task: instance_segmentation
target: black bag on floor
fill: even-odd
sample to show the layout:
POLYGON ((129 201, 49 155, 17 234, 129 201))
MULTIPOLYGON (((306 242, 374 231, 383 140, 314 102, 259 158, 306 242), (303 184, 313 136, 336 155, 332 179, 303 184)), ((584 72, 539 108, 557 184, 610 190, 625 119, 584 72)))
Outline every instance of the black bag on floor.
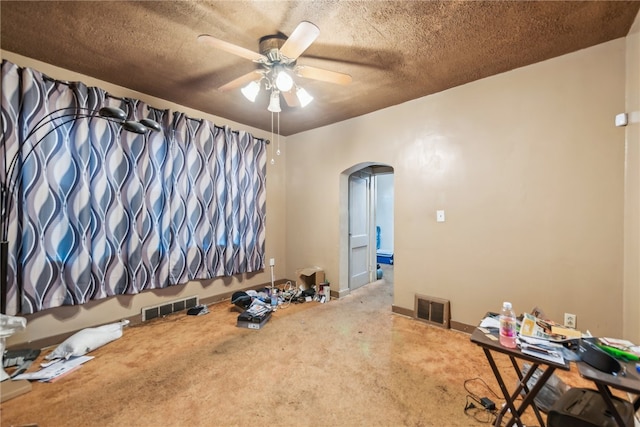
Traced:
MULTIPOLYGON (((553 406, 549 412, 548 417, 548 427, 614 427, 618 425, 608 409, 604 400, 598 391, 581 388, 571 388, 568 392, 563 395, 553 406)), ((617 410, 620 414, 626 426, 633 427, 634 423, 634 413, 632 404, 615 396, 612 396, 613 403, 617 410)))

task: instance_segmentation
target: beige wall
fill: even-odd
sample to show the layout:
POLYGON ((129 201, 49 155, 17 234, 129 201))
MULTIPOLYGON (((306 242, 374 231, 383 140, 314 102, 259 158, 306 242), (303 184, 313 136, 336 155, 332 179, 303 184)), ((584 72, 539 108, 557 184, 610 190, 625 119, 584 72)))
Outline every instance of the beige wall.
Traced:
POLYGON ((452 320, 474 325, 487 310, 499 310, 502 300, 510 300, 519 313, 539 306, 552 318, 562 321, 564 311, 576 314, 579 327, 595 333, 619 336, 622 332, 623 262, 623 218, 625 129, 613 126, 614 116, 625 109, 625 38, 495 76, 347 121, 292 136, 287 139, 287 275, 303 265, 323 266, 334 291, 346 289, 346 198, 343 171, 365 162, 390 164, 395 169, 395 306, 413 309, 415 293, 450 299, 452 320), (436 223, 435 214, 438 209, 446 210, 446 223, 436 223))
MULTIPOLYGON (((412 309, 415 292, 451 299, 453 320, 474 325, 486 310, 497 310, 503 300, 511 300, 520 313, 538 305, 552 318, 561 320, 563 312, 577 313, 579 327, 597 334, 621 335, 640 342, 639 304, 640 300, 640 157, 638 124, 640 120, 638 18, 629 37, 493 77, 330 126, 281 139, 282 155, 267 165, 267 258, 276 257, 276 278, 294 278, 296 268, 313 265, 323 266, 334 291, 347 289, 346 234, 346 171, 371 163, 391 164, 395 171, 395 306, 412 309), (613 116, 629 111, 631 124, 625 128, 613 127, 613 116), (435 223, 435 210, 446 209, 447 222, 435 223)), ((9 339, 9 346, 105 323, 140 313, 142 307, 194 294, 204 298, 270 280, 267 272, 250 277, 223 279, 108 299, 76 307, 65 307, 29 316, 28 330, 9 339)), ((107 89, 114 95, 136 97, 158 108, 169 108, 269 138, 271 134, 0 50, 2 57, 22 66, 31 66, 56 78, 81 81, 107 89)))
MULTIPOLYGON (((214 296, 239 289, 270 282, 270 271, 266 269, 263 273, 199 282, 193 282, 155 291, 147 291, 135 296, 119 296, 79 306, 57 308, 27 316, 27 329, 11 337, 8 341, 8 345, 15 345, 107 323, 140 314, 143 307, 197 294, 201 299, 214 296)), ((218 125, 229 125, 232 129, 248 131, 260 138, 271 139, 270 133, 227 120, 114 85, 5 51, 0 51, 2 58, 21 66, 31 67, 54 78, 73 81, 81 81, 88 85, 100 87, 117 96, 130 97, 142 100, 157 108, 164 108, 187 113, 192 117, 206 118, 218 125)), ((284 278, 285 265, 285 195, 284 191, 285 163, 285 155, 284 150, 280 156, 275 158, 275 164, 267 163, 267 198, 266 259, 276 258, 275 275, 276 279, 284 278)), ((273 145, 268 146, 270 160, 273 145)), ((287 139, 281 137, 281 143, 287 139)))
POLYGON ((624 219, 624 276, 623 335, 636 343, 640 343, 640 13, 636 19, 629 34, 626 39, 626 111, 629 117, 629 125, 625 128, 626 136, 625 204, 624 219))

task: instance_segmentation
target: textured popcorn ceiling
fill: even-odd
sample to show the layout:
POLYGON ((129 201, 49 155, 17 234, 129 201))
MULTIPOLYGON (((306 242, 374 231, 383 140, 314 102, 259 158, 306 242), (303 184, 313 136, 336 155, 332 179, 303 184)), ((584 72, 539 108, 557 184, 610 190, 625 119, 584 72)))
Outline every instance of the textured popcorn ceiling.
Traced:
POLYGON ((320 27, 320 35, 298 60, 298 64, 318 67, 350 74, 354 80, 348 87, 297 77, 297 83, 315 96, 315 101, 305 108, 288 108, 283 100, 280 121, 281 134, 288 135, 354 117, 486 77, 625 36, 640 8, 638 1, 510 1, 210 1, 206 2, 168 1, 117 2, 103 1, 1 1, 1 49, 19 54, 261 129, 270 130, 271 118, 264 93, 251 105, 238 90, 222 93, 216 88, 256 68, 252 62, 197 42, 197 36, 204 33, 257 52, 260 36, 281 33, 288 36, 300 21, 307 20, 320 27))

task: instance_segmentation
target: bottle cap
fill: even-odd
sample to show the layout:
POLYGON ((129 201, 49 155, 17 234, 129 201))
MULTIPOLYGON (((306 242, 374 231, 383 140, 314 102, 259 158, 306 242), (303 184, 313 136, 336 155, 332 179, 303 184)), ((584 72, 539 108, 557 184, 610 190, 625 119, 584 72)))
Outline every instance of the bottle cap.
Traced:
POLYGON ((509 302, 503 302, 503 308, 508 309, 508 310, 512 309, 512 304, 509 302))

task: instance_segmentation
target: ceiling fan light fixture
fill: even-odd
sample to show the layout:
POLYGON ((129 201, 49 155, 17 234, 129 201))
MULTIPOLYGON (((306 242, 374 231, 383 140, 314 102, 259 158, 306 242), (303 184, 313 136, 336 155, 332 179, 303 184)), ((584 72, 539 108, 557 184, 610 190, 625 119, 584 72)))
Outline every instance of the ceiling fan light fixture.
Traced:
POLYGON ((268 108, 267 108, 269 112, 277 113, 281 112, 280 101, 279 91, 275 90, 273 90, 270 96, 270 100, 268 108))
POLYGON ((297 88, 296 95, 300 104, 301 108, 306 106, 312 101, 313 101, 314 97, 307 92, 304 88, 297 88))
POLYGON ((305 107, 314 99, 306 90, 299 88, 294 80, 298 77, 343 85, 351 84, 352 79, 351 75, 311 66, 297 65, 298 59, 317 38, 320 31, 316 25, 307 21, 301 21, 288 38, 281 33, 261 37, 259 43, 259 53, 205 34, 198 35, 198 40, 223 51, 252 61, 260 65, 259 69, 247 73, 219 87, 218 91, 225 92, 241 88, 241 92, 250 102, 255 102, 260 91, 264 80, 264 90, 269 94, 268 111, 277 113, 281 112, 280 99, 281 92, 288 107, 292 108, 300 106, 305 107))
POLYGON ((279 91, 283 92, 287 92, 291 90, 293 86, 293 80, 291 76, 284 70, 280 70, 277 75, 275 83, 279 91))
POLYGON ((246 97, 249 101, 254 102, 260 90, 260 86, 258 82, 256 81, 252 81, 241 89, 242 94, 246 97))

